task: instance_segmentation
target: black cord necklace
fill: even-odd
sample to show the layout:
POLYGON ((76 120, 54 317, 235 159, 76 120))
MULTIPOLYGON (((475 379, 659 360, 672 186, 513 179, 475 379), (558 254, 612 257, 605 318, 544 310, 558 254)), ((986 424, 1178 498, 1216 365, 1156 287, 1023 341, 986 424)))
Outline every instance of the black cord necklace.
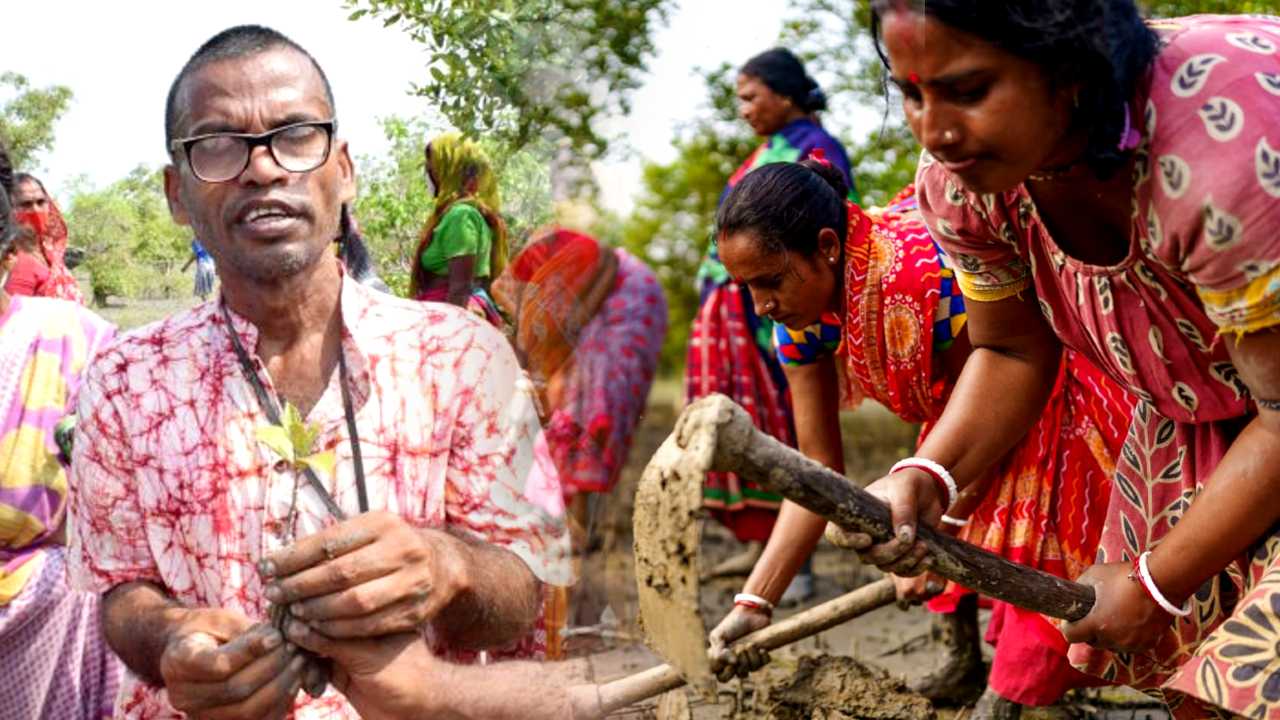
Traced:
MULTIPOLYGON (((350 380, 344 354, 340 346, 338 358, 340 377, 339 381, 352 454, 360 512, 367 512, 369 508, 362 458, 353 405, 349 387, 350 380)), ((251 360, 234 328, 230 314, 224 301, 221 307, 222 314, 243 375, 251 386, 262 409, 272 424, 281 425, 280 403, 268 393, 261 381, 251 360)), ((347 516, 313 470, 309 467, 303 467, 303 475, 329 511, 338 520, 346 520, 347 516)))

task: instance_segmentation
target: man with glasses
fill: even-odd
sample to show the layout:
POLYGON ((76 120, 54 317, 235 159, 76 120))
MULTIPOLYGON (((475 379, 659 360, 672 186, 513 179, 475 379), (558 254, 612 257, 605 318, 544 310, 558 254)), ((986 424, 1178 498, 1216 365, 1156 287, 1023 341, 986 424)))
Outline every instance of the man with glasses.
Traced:
POLYGON ((424 642, 437 656, 464 661, 484 650, 493 656, 536 656, 541 644, 542 582, 568 582, 567 539, 560 517, 525 501, 524 484, 538 427, 529 384, 500 333, 453 306, 401 301, 349 282, 332 248, 354 232, 347 207, 356 191, 348 145, 338 137, 332 93, 320 67, 302 48, 272 30, 249 25, 224 31, 199 49, 174 81, 165 114, 171 162, 164 174, 173 219, 191 228, 217 262, 222 297, 123 337, 90 367, 83 387, 73 463, 74 566, 78 581, 104 595, 105 635, 130 670, 116 713, 130 718, 211 717, 358 717, 344 697, 325 685, 324 662, 285 642, 279 630, 292 620, 321 628, 335 642, 384 638, 387 643, 424 642))

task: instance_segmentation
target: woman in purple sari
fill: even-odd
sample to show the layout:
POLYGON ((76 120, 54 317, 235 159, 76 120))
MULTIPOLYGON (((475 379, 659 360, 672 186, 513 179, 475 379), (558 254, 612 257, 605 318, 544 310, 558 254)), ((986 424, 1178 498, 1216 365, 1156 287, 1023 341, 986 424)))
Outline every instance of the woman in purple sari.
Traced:
POLYGON ((64 436, 83 368, 114 332, 110 325, 78 304, 58 299, 9 296, 3 289, 3 278, 15 264, 14 229, 7 193, 0 188, 0 349, 0 670, 6 679, 0 686, 0 713, 3 717, 82 719, 110 717, 121 670, 119 662, 101 639, 98 595, 71 590, 65 568, 65 531, 68 451, 57 442, 64 436))

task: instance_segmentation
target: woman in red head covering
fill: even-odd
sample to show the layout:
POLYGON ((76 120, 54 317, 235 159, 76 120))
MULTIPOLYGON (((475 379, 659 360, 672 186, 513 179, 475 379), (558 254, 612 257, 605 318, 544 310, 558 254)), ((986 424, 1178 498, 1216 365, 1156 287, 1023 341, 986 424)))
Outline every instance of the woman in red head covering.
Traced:
POLYGON ((41 296, 58 298, 84 304, 85 298, 77 282, 65 263, 68 240, 67 226, 58 207, 39 180, 33 176, 24 173, 14 176, 14 216, 17 223, 30 229, 36 235, 37 247, 48 268, 49 277, 40 287, 39 292, 41 296))

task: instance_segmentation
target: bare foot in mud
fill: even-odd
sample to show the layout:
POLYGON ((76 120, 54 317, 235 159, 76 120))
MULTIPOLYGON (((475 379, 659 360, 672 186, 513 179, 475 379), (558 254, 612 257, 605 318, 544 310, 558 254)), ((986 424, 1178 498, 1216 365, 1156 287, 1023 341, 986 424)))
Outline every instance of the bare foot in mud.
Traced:
POLYGON ((751 571, 763 553, 763 542, 747 542, 743 551, 730 557, 719 563, 704 573, 702 580, 714 578, 750 575, 751 571))
POLYGON ((911 690, 933 701, 949 704, 966 705, 978 699, 986 685, 986 669, 982 661, 977 610, 977 596, 970 594, 961 599, 954 614, 932 614, 932 640, 945 648, 948 658, 939 669, 909 683, 911 690))

